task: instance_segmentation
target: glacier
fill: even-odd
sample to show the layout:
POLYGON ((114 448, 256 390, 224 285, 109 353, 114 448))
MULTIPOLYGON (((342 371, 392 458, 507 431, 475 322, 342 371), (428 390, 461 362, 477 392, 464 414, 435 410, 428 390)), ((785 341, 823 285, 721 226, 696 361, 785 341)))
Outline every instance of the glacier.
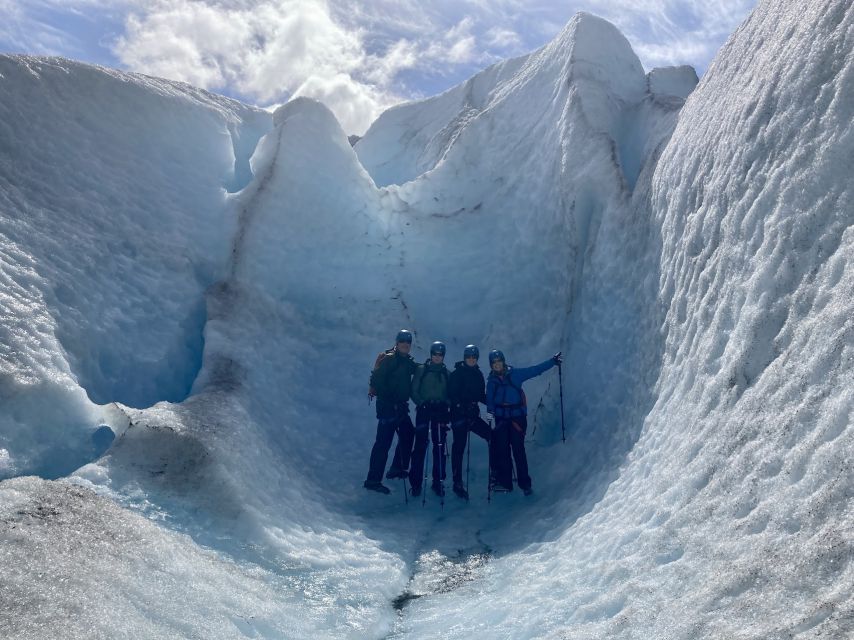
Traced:
POLYGON ((326 106, 298 97, 271 113, 179 83, 53 58, 0 55, 0 479, 0 636, 12 638, 844 638, 854 634, 854 180, 854 9, 847 0, 762 1, 724 46, 700 82, 690 66, 645 71, 626 39, 608 22, 582 12, 543 49, 491 67, 439 96, 391 108, 353 145, 326 106), (566 443, 562 442, 557 376, 549 373, 526 386, 531 410, 528 449, 535 494, 487 496, 486 446, 472 440, 471 501, 405 501, 401 485, 382 497, 361 489, 376 424, 365 394, 370 364, 402 326, 414 329, 416 358, 437 338, 456 356, 468 342, 502 349, 521 366, 564 350, 566 443))

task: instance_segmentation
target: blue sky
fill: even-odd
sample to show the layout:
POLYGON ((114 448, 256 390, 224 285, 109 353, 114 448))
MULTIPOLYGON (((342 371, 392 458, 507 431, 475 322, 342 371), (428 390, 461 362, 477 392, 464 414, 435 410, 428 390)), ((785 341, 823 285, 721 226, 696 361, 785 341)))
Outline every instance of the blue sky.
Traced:
POLYGON ((533 50, 552 40, 578 10, 588 11, 612 21, 626 35, 646 68, 691 63, 701 75, 725 40, 750 12, 756 0, 572 0, 560 2, 549 0, 291 0, 0 0, 0 52, 56 55, 185 81, 265 107, 280 103, 297 94, 322 99, 332 108, 348 133, 361 133, 383 109, 400 101, 436 94, 462 81, 493 62, 533 50))

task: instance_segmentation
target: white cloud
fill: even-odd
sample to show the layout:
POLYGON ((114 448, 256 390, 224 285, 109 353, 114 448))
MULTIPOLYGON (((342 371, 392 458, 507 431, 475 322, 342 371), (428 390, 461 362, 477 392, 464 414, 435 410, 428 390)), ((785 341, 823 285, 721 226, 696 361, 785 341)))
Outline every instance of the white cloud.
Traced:
POLYGON ((158 0, 136 6, 127 17, 125 32, 113 47, 120 61, 129 68, 155 75, 182 80, 213 90, 228 90, 266 104, 301 94, 321 99, 332 109, 348 133, 363 133, 381 110, 407 97, 399 93, 398 73, 409 68, 443 76, 453 69, 492 61, 478 45, 475 18, 466 15, 447 27, 435 15, 418 23, 417 16, 426 14, 415 4, 383 5, 387 0, 378 0, 372 11, 386 9, 389 13, 370 13, 350 0, 339 0, 335 8, 325 0, 158 0), (384 34, 397 38, 372 48, 371 36, 379 40, 384 34), (353 9, 348 20, 334 19, 347 9, 353 9), (373 25, 373 32, 361 25, 373 25))
POLYGON ((476 42, 475 36, 471 32, 473 25, 473 19, 467 16, 451 29, 445 38, 445 43, 450 46, 446 49, 446 54, 440 58, 453 64, 463 64, 476 61, 478 57, 478 53, 475 46, 476 42))
POLYGON ((628 38, 646 67, 679 64, 692 64, 702 72, 709 64, 717 51, 727 38, 746 17, 755 4, 757 0, 718 0, 711 2, 704 0, 584 0, 584 8, 613 22, 628 38))
POLYGON ((361 135, 369 124, 374 120, 381 110, 397 101, 371 86, 355 81, 348 74, 340 74, 330 77, 310 76, 292 95, 310 97, 321 101, 332 109, 344 129, 349 133, 356 132, 361 135))
POLYGON ((381 86, 390 86, 400 71, 417 67, 419 59, 419 50, 415 43, 402 38, 390 46, 384 54, 372 56, 365 72, 365 78, 381 86))
POLYGON ((643 43, 634 47, 635 52, 648 69, 664 66, 670 66, 684 64, 697 64, 693 61, 708 59, 709 43, 689 37, 671 40, 667 45, 643 43))
POLYGON ((520 47, 522 41, 518 33, 513 30, 502 27, 493 27, 486 32, 486 43, 491 47, 505 49, 514 49, 520 47))
POLYGON ((702 72, 719 46, 745 16, 756 0, 574 0, 325 0, 0 0, 0 48, 87 58, 83 39, 92 35, 71 32, 64 27, 63 15, 85 16, 93 25, 105 15, 111 15, 110 26, 89 49, 100 48, 101 60, 115 55, 116 62, 130 69, 181 80, 266 105, 282 102, 295 95, 308 95, 325 101, 349 133, 362 133, 381 110, 400 100, 436 92, 465 79, 491 62, 538 48, 556 35, 577 10, 585 10, 613 21, 629 39, 646 67, 690 62, 702 72))
POLYGON ((57 55, 67 48, 70 40, 65 33, 49 25, 40 25, 33 22, 24 8, 18 0, 0 0, 0 42, 5 43, 5 49, 13 53, 24 53, 36 50, 46 55, 57 55))
MULTIPOLYGON (((413 5, 389 14, 397 16, 388 24, 381 14, 367 14, 363 7, 355 13, 362 21, 374 25, 374 34, 406 34, 369 53, 368 30, 358 24, 333 19, 334 10, 326 0, 158 0, 136 6, 127 17, 125 32, 113 47, 120 61, 131 69, 185 81, 214 90, 229 90, 262 103, 280 101, 286 96, 304 95, 321 99, 331 108, 349 133, 363 133, 381 110, 404 98, 397 90, 397 76, 402 70, 417 69, 441 75, 451 69, 490 60, 478 47, 474 18, 465 15, 448 28, 440 27, 432 19, 421 22, 421 32, 413 32, 419 10, 413 5)), ((344 0, 340 0, 339 11, 345 8, 344 0)))
POLYGON ((362 71, 367 59, 359 32, 346 30, 332 20, 326 3, 321 0, 267 0, 251 3, 237 1, 216 3, 202 0, 159 0, 136 9, 128 16, 126 31, 114 46, 117 56, 128 67, 148 73, 187 81, 206 88, 232 91, 265 104, 296 94, 323 98, 349 132, 362 132, 383 107, 393 101, 385 88, 354 80, 353 74, 362 71))

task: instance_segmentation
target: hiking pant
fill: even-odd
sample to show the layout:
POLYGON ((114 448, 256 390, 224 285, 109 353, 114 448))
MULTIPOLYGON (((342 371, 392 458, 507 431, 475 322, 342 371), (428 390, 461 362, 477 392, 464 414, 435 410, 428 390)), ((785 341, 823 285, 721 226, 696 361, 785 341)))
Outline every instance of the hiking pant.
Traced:
POLYGON ((414 430, 407 407, 405 413, 400 409, 393 417, 379 418, 376 437, 371 453, 369 470, 367 478, 367 482, 381 482, 389 452, 395 433, 399 436, 390 471, 405 471, 409 466, 414 430))
POLYGON ((433 460, 432 469, 433 483, 439 483, 445 478, 446 452, 446 442, 448 415, 447 404, 428 404, 417 408, 414 444, 409 475, 410 484, 414 488, 422 487, 425 471, 424 466, 427 447, 428 431, 433 444, 432 455, 433 460))
POLYGON ((497 424, 493 436, 493 471, 496 482, 507 489, 512 491, 512 465, 515 460, 517 481, 520 488, 527 489, 531 487, 531 480, 529 476, 527 459, 524 445, 524 441, 527 429, 527 416, 520 416, 511 418, 497 418, 497 424))
POLYGON ((466 447, 467 439, 470 432, 474 433, 486 441, 489 445, 489 449, 490 469, 492 466, 491 428, 485 421, 478 416, 455 421, 452 425, 453 432, 452 463, 453 481, 455 485, 462 484, 462 463, 466 447))

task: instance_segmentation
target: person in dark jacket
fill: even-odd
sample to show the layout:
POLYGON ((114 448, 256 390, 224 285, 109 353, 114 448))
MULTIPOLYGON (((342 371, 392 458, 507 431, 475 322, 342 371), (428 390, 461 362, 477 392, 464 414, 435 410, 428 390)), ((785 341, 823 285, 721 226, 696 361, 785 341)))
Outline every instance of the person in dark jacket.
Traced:
POLYGON ((376 397, 376 413, 378 421, 376 438, 371 452, 368 476, 364 483, 366 489, 388 494, 390 490, 382 483, 382 477, 395 432, 398 436, 398 442, 391 467, 387 478, 401 478, 406 476, 409 464, 414 430, 409 413, 409 399, 411 391, 411 381, 417 367, 410 353, 412 342, 412 333, 406 330, 398 332, 395 348, 380 354, 371 375, 369 393, 370 398, 376 397))
POLYGON ((527 402, 521 385, 527 380, 540 375, 551 368, 562 363, 562 357, 560 353, 540 364, 526 368, 516 368, 507 366, 504 355, 501 351, 494 350, 488 355, 491 369, 487 383, 486 396, 487 412, 494 416, 496 422, 493 434, 493 455, 495 482, 492 490, 501 491, 512 491, 512 465, 515 460, 518 485, 527 496, 532 492, 524 443, 527 427, 527 402))
POLYGON ((411 398, 417 407, 414 446, 409 474, 412 496, 421 495, 428 433, 428 427, 433 445, 432 488, 437 495, 444 495, 443 481, 445 477, 445 450, 449 416, 447 388, 449 375, 444 362, 446 347, 443 343, 438 341, 431 344, 430 357, 424 364, 419 365, 412 382, 411 398))
MULTIPOLYGON (((451 425, 453 433, 452 458, 453 490, 457 496, 468 500, 467 488, 462 484, 462 463, 465 452, 467 440, 471 431, 489 443, 491 439, 491 428, 480 416, 479 403, 486 403, 484 375, 478 366, 479 350, 476 345, 469 345, 464 348, 463 360, 456 363, 454 371, 449 375, 448 392, 451 414, 451 425)), ((491 446, 490 448, 490 469, 491 467, 491 446)))

